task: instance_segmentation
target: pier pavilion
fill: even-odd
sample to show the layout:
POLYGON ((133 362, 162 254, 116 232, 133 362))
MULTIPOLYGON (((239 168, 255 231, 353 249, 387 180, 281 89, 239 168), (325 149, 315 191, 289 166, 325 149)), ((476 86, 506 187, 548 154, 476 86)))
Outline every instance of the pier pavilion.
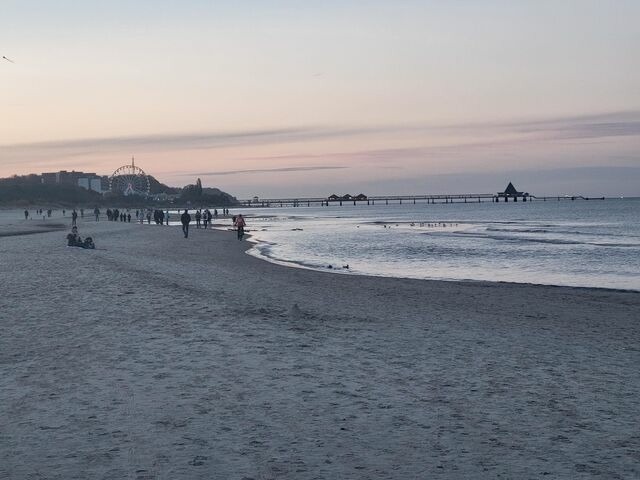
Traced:
POLYGON ((497 202, 500 198, 504 198, 504 202, 508 202, 510 198, 516 203, 520 197, 525 203, 528 199, 529 193, 518 192, 511 182, 510 181, 504 192, 497 192, 497 202))

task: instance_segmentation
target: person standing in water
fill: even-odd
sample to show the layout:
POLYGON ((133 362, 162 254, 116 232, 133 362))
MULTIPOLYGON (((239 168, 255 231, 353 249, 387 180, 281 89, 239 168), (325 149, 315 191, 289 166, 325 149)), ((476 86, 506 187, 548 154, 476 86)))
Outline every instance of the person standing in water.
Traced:
POLYGON ((184 238, 188 238, 189 225, 191 220, 191 216, 188 214, 188 210, 186 208, 181 216, 182 230, 184 234, 184 238))
POLYGON ((234 224, 237 228, 237 232, 238 240, 242 240, 244 235, 244 228, 246 224, 246 223, 242 215, 243 214, 238 214, 238 215, 235 220, 234 224))

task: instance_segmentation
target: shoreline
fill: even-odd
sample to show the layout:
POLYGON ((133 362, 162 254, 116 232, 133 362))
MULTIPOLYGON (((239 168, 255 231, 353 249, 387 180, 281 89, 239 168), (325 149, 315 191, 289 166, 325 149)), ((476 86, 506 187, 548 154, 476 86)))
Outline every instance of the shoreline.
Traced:
MULTIPOLYGON (((627 289, 608 287, 601 287, 570 285, 524 282, 519 282, 496 280, 466 279, 428 278, 424 278, 406 277, 380 274, 362 273, 354 272, 349 269, 339 268, 324 268, 309 266, 299 262, 277 259, 264 255, 259 252, 251 253, 261 241, 256 239, 250 240, 252 237, 250 231, 245 234, 245 241, 250 245, 247 249, 245 253, 250 256, 272 264, 292 268, 339 275, 347 275, 357 277, 388 278, 392 278, 408 280, 435 282, 472 283, 470 284, 479 283, 534 286, 545 287, 610 291, 640 293, 639 289, 627 289)), ((216 230, 222 231, 231 230, 231 229, 216 228, 216 230)))
POLYGON ((271 478, 288 479, 351 478, 398 479, 442 475, 448 478, 500 477, 537 478, 545 472, 555 478, 632 478, 640 473, 637 462, 640 441, 633 418, 640 416, 640 322, 640 296, 635 292, 488 282, 460 282, 342 275, 276 265, 246 254, 247 243, 236 240, 234 232, 192 230, 186 240, 179 229, 112 222, 79 222, 80 236, 92 235, 98 250, 66 248, 62 232, 1 238, 3 294, 0 298, 0 432, 0 477, 29 478, 42 471, 52 478, 271 478))
MULTIPOLYGON (((277 266, 329 274, 344 275, 355 277, 364 277, 418 281, 469 284, 487 284, 540 287, 568 289, 618 292, 627 293, 640 293, 639 289, 631 289, 554 284, 492 280, 431 278, 422 278, 395 276, 381 274, 359 273, 340 268, 326 269, 317 268, 292 261, 276 259, 258 253, 254 254, 249 252, 261 242, 254 238, 248 230, 242 242, 248 245, 244 253, 248 256, 277 266)), ((68 220, 69 226, 59 222, 60 219, 51 219, 51 223, 37 219, 34 227, 47 227, 43 228, 25 229, 13 231, 7 231, 7 225, 0 224, 0 237, 17 236, 46 233, 68 229, 70 230, 71 217, 62 217, 61 219, 68 220)), ((208 229, 199 229, 204 231, 208 230, 231 233, 235 235, 235 229, 223 224, 214 224, 208 229)), ((94 223, 88 215, 87 219, 78 219, 78 226, 82 223, 90 225, 94 223)), ((146 227, 155 225, 133 221, 129 225, 146 227)), ((26 227, 30 227, 31 220, 26 221, 18 219, 17 223, 24 223, 26 227)), ((127 225, 127 222, 109 222, 105 220, 98 223, 121 224, 127 225)), ((198 230, 192 224, 189 231, 198 230)), ((176 228, 180 226, 174 223, 170 227, 176 228)))
MULTIPOLYGON (((582 286, 568 285, 525 282, 518 282, 495 280, 457 279, 435 278, 418 278, 387 275, 381 274, 377 275, 369 273, 360 273, 354 272, 349 269, 337 268, 330 268, 322 269, 318 267, 316 268, 292 261, 274 259, 264 255, 248 253, 254 247, 249 247, 245 253, 250 256, 272 264, 296 269, 300 269, 323 273, 341 275, 347 275, 359 277, 384 278, 419 281, 470 284, 482 283, 491 284, 519 285, 537 287, 544 287, 602 291, 640 293, 640 290, 603 287, 582 286)), ((250 237, 250 234, 245 235, 250 237)))

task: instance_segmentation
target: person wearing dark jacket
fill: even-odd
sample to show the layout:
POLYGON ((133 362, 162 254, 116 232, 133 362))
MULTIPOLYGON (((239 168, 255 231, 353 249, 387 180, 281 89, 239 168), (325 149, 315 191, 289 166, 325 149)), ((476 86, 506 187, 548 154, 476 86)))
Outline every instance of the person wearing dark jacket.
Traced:
POLYGON ((73 247, 78 247, 88 249, 95 249, 95 245, 91 237, 88 237, 83 241, 79 235, 77 226, 72 226, 72 232, 67 235, 67 245, 73 247))
POLYGON ((191 221, 191 217, 188 213, 188 209, 185 209, 183 214, 181 216, 182 229, 185 238, 188 238, 188 235, 189 225, 191 221))

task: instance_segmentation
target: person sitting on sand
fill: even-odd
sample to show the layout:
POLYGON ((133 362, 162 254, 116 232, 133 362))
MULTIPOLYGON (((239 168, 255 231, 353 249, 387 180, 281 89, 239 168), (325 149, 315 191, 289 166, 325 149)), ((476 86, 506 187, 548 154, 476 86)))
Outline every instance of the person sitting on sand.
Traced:
POLYGON ((70 246, 81 246, 82 242, 82 240, 78 233, 78 229, 77 226, 73 226, 71 231, 72 232, 67 235, 67 245, 70 246))
POLYGON ((95 245, 91 237, 88 237, 83 241, 79 235, 77 226, 72 226, 72 232, 67 235, 67 246, 78 247, 88 249, 95 249, 95 245))

